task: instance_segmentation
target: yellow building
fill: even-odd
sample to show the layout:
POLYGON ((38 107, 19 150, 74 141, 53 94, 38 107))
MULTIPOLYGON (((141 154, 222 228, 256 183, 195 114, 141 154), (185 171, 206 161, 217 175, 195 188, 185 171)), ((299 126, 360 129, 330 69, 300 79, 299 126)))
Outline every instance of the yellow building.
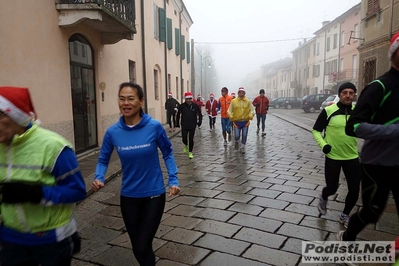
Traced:
POLYGON ((170 90, 180 102, 184 92, 190 90, 191 82, 190 41, 189 30, 193 22, 182 0, 111 0, 50 0, 36 1, 15 0, 1 2, 0 13, 0 85, 28 87, 31 92, 37 114, 43 126, 61 134, 74 144, 77 154, 100 146, 104 132, 111 124, 115 123, 120 115, 117 102, 118 87, 122 82, 131 81, 140 84, 145 90, 145 110, 153 117, 165 124, 164 105, 170 90))

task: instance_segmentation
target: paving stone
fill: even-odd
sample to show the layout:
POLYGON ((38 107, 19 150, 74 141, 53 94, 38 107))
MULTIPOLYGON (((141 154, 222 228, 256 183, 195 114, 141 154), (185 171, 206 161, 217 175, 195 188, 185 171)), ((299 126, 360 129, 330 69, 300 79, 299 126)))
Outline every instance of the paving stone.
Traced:
POLYGON ((204 260, 204 261, 200 263, 200 266, 244 266, 242 265, 249 266, 267 266, 266 264, 259 262, 239 257, 223 253, 218 252, 214 252, 209 256, 204 260))
POLYGON ((329 231, 330 232, 335 233, 340 230, 344 229, 342 225, 339 223, 338 219, 334 221, 329 220, 324 218, 323 216, 320 218, 312 217, 307 215, 299 225, 313 228, 318 229, 325 231, 329 231))
POLYGON ((172 203, 177 204, 179 204, 194 205, 192 206, 196 205, 204 200, 205 200, 205 198, 199 197, 181 196, 177 197, 172 200, 172 203))
POLYGON ((165 234, 170 231, 174 229, 174 227, 166 225, 162 223, 159 226, 155 236, 156 237, 160 238, 165 234))
POLYGON ((399 236, 399 227, 398 214, 394 213, 388 213, 386 212, 382 214, 376 226, 376 228, 377 230, 393 234, 399 236))
POLYGON ((275 184, 283 184, 287 181, 286 180, 272 177, 269 177, 265 179, 264 182, 275 184))
POLYGON ((228 220, 234 215, 235 215, 235 212, 217 209, 209 208, 203 208, 203 209, 194 215, 194 217, 198 217, 199 218, 215 220, 220 221, 224 221, 224 222, 228 220))
POLYGON ((304 204, 290 203, 289 206, 284 209, 286 211, 293 212, 301 214, 314 216, 317 217, 319 216, 319 212, 317 208, 318 207, 305 205, 304 204))
POLYGON ((79 208, 82 209, 88 210, 91 212, 99 212, 107 207, 107 205, 91 199, 89 197, 79 204, 79 208))
POLYGON ((161 259, 162 260, 158 260, 156 264, 158 266, 187 266, 188 264, 179 263, 171 260, 167 260, 161 259))
POLYGON ((182 190, 180 194, 183 196, 196 196, 203 197, 212 198, 221 193, 220 191, 216 190, 205 189, 193 188, 188 188, 190 189, 186 189, 182 190))
POLYGON ((315 199, 312 197, 304 196, 288 193, 282 193, 276 198, 279 200, 284 200, 289 202, 298 203, 309 204, 315 199))
POLYGON ((118 246, 129 249, 132 249, 132 247, 130 239, 128 234, 127 232, 122 234, 107 243, 113 246, 118 246))
POLYGON ((237 203, 235 203, 227 209, 230 211, 232 211, 241 213, 254 215, 256 216, 264 210, 264 208, 257 206, 249 204, 237 203))
POLYGON ((231 237, 235 234, 240 230, 241 226, 231 224, 217 221, 209 220, 204 220, 204 221, 197 225, 194 229, 194 230, 223 236, 227 237, 231 237))
MULTIPOLYGON (((189 184, 185 185, 181 185, 181 187, 185 187, 203 189, 212 189, 220 185, 219 183, 211 182, 203 181, 205 182, 190 182, 189 184)), ((179 182, 180 184, 180 179, 179 182)))
POLYGON ((271 183, 255 181, 251 180, 245 183, 245 186, 255 188, 261 188, 265 189, 269 188, 272 184, 271 183))
POLYGON ((278 221, 265 218, 238 213, 237 215, 232 218, 229 222, 229 223, 236 224, 247 227, 251 228, 255 228, 264 231, 270 232, 274 232, 277 230, 276 229, 280 227, 282 223, 278 221))
POLYGON ((375 229, 371 229, 366 227, 364 230, 359 233, 357 237, 359 240, 376 241, 393 241, 399 236, 396 234, 392 234, 380 231, 376 231, 375 229))
POLYGON ((163 235, 162 239, 189 245, 196 241, 199 238, 204 234, 200 232, 180 228, 176 228, 163 235))
POLYGON ((165 225, 174 227, 178 227, 187 229, 191 229, 195 227, 198 224, 204 220, 190 217, 185 217, 174 215, 173 215, 162 221, 162 224, 165 225))
POLYGON ((107 207, 99 212, 99 214, 101 214, 115 217, 120 218, 122 217, 120 206, 107 206, 107 207))
POLYGON ((198 207, 202 207, 206 208, 208 207, 220 209, 226 209, 234 203, 232 201, 217 199, 207 199, 197 204, 198 207))
POLYGON ((304 188, 300 188, 297 192, 296 190, 296 194, 301 195, 312 197, 316 198, 317 199, 319 198, 320 192, 316 190, 313 190, 304 188))
POLYGON ((291 203, 281 200, 272 199, 261 197, 257 197, 255 198, 248 203, 250 204, 257 205, 262 207, 269 208, 267 207, 278 209, 283 209, 289 205, 291 203))
POLYGON ((96 266, 96 264, 94 264, 87 262, 75 259, 72 259, 71 264, 71 266, 96 266))
POLYGON ((132 250, 123 248, 115 246, 111 248, 92 258, 92 261, 100 264, 101 265, 111 265, 126 266, 130 265, 135 266, 140 266, 133 254, 132 250))
MULTIPOLYGON (((178 204, 169 202, 167 201, 165 204, 164 212, 166 212, 170 210, 171 209, 176 208, 174 207, 178 206, 178 204)), ((173 199, 175 198, 170 198, 173 199)))
POLYGON ((277 232, 278 234, 283 235, 289 237, 295 236, 301 239, 312 241, 324 241, 326 237, 328 234, 328 232, 307 227, 291 224, 285 223, 277 232))
POLYGON ((176 261, 176 262, 191 265, 195 265, 204 259, 210 252, 210 250, 198 247, 189 246, 171 242, 168 242, 155 252, 156 255, 161 258, 176 261))
POLYGON ((278 249, 280 247, 281 247, 284 242, 287 238, 287 237, 265 232, 262 231, 249 228, 242 228, 234 237, 234 238, 249 242, 250 243, 255 243, 260 245, 278 249))
POLYGON ((269 248, 262 246, 257 245, 253 244, 244 254, 243 257, 244 257, 260 261, 274 265, 285 265, 289 266, 296 265, 300 259, 300 256, 292 253, 287 252, 269 248))
POLYGON ((290 186, 286 184, 282 185, 276 184, 272 186, 268 189, 275 190, 285 192, 295 193, 298 189, 298 187, 290 186))
POLYGON ((195 246, 199 246, 208 249, 225 253, 236 255, 241 255, 251 244, 249 243, 220 236, 211 234, 205 234, 202 238, 198 239, 194 244, 195 246))
POLYGON ((264 210, 259 216, 268 218, 276 220, 279 220, 284 222, 298 224, 304 217, 304 215, 299 214, 285 211, 271 208, 268 208, 264 210))
POLYGON ((223 184, 214 189, 226 192, 236 192, 245 194, 247 192, 253 188, 250 187, 238 185, 224 184, 223 184))
POLYGON ((89 239, 95 241, 104 242, 106 243, 117 237, 122 234, 122 232, 113 230, 96 225, 91 226, 83 229, 79 231, 81 237, 85 239, 89 239))
POLYGON ((115 196, 102 201, 104 203, 108 205, 111 205, 120 206, 120 195, 118 194, 119 195, 115 195, 115 196))
POLYGON ((203 210, 204 208, 197 207, 193 206, 185 205, 178 205, 178 206, 167 212, 170 214, 184 216, 190 216, 190 217, 203 210))
POLYGON ((80 252, 73 255, 74 259, 82 260, 88 262, 93 262, 92 258, 96 257, 107 250, 111 248, 111 246, 104 243, 100 241, 101 242, 90 240, 82 239, 81 246, 81 250, 80 252))
POLYGON ((247 193, 249 194, 263 197, 275 199, 276 198, 283 192, 274 190, 268 189, 260 189, 256 188, 247 193))
POLYGON ((254 196, 247 195, 245 194, 229 192, 224 192, 220 194, 215 198, 229 200, 239 202, 246 203, 250 201, 250 200, 254 198, 254 196))
POLYGON ((286 251, 297 254, 301 255, 302 253, 302 244, 303 240, 295 238, 289 237, 291 238, 288 238, 284 245, 281 249, 281 250, 286 251))

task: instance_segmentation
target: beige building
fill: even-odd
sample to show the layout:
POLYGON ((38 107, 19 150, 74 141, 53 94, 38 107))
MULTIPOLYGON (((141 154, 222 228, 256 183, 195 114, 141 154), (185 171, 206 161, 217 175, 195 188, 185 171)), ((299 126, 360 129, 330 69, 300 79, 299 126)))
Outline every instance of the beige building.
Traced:
POLYGON ((360 69, 359 70, 359 88, 360 90, 366 85, 373 80, 390 69, 390 62, 387 53, 391 37, 397 32, 399 31, 399 0, 361 0, 361 18, 359 56, 360 69))
POLYGON ((182 0, 133 0, 129 1, 123 0, 104 1, 94 0, 56 0, 34 1, 15 0, 2 2, 0 13, 0 85, 28 87, 31 92, 37 114, 43 126, 61 134, 74 144, 78 154, 101 145, 104 132, 111 124, 115 123, 120 115, 117 102, 118 87, 122 82, 131 81, 139 84, 145 89, 145 110, 153 117, 165 124, 164 103, 170 90, 180 102, 184 92, 190 90, 191 74, 189 30, 193 22, 182 0))

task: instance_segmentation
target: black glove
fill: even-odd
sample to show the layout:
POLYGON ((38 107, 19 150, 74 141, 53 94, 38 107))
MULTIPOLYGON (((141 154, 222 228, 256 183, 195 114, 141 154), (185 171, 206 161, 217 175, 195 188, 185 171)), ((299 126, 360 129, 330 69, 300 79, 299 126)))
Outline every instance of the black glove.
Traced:
POLYGON ((32 185, 19 182, 12 183, 4 183, 1 190, 2 194, 2 199, 3 203, 11 203, 9 204, 18 203, 22 203, 27 202, 38 203, 42 200, 43 194, 41 185, 38 184, 32 185))
POLYGON ((323 149, 322 150, 324 154, 328 154, 331 150, 332 149, 331 145, 327 144, 323 147, 323 149))

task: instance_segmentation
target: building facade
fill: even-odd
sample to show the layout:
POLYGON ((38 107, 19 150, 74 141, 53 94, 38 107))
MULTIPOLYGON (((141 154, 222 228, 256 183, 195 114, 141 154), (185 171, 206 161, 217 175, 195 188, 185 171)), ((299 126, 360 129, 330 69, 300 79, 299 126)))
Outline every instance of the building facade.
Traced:
POLYGON ((360 30, 359 63, 359 85, 360 91, 366 85, 377 77, 389 70, 391 64, 389 59, 387 53, 391 38, 395 33, 399 31, 399 0, 361 0, 361 17, 362 17, 360 30))
POLYGON ((145 110, 153 117, 165 124, 164 105, 168 92, 172 91, 177 99, 181 101, 184 91, 190 90, 191 79, 189 30, 193 22, 182 0, 156 0, 152 1, 136 0, 117 0, 111 1, 89 0, 60 0, 30 1, 17 0, 3 2, 0 12, 0 31, 2 35, 0 42, 0 85, 28 87, 31 92, 37 114, 43 126, 59 133, 75 145, 76 152, 80 153, 99 146, 106 129, 120 117, 117 101, 118 87, 122 82, 131 81, 141 85, 145 92, 145 110))

